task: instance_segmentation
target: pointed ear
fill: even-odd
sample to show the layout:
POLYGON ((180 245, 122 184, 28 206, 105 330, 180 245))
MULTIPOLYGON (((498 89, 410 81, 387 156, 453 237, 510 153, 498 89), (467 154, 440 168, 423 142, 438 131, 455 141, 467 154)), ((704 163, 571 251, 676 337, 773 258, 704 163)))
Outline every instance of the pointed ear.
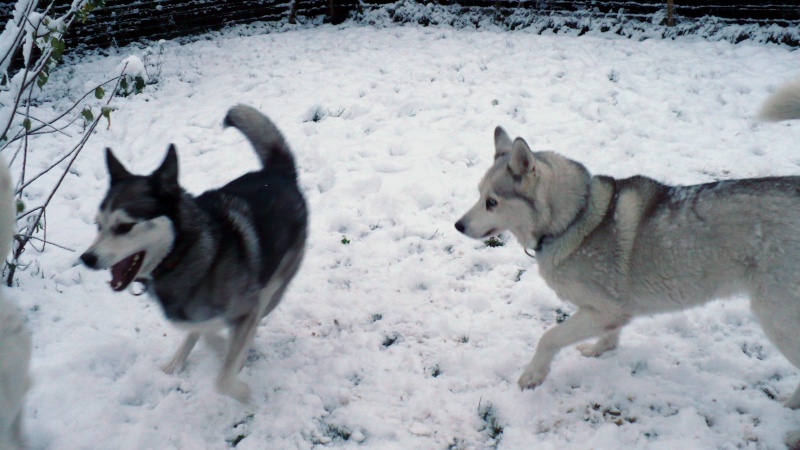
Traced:
POLYGON ((495 130, 494 136, 495 146, 495 159, 512 151, 512 142, 509 136, 501 126, 497 126, 495 130))
POLYGON ((162 192, 175 195, 180 195, 180 188, 178 182, 178 160, 175 146, 172 143, 168 148, 166 156, 160 167, 153 172, 150 176, 162 192))
POLYGON ((124 179, 132 176, 131 172, 128 172, 122 164, 114 155, 110 148, 106 148, 106 156, 107 166, 110 177, 110 181, 112 185, 124 179))
POLYGON ((528 173, 535 172, 535 167, 536 163, 533 153, 525 141, 521 138, 517 138, 513 143, 511 156, 509 162, 509 167, 512 173, 516 176, 522 176, 528 173))

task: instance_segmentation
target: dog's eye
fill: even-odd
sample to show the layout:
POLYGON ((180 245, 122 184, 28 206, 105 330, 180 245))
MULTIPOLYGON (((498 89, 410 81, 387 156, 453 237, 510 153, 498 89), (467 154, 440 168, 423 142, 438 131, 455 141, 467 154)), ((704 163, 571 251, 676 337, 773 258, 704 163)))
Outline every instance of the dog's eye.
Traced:
POLYGON ((133 223, 123 223, 116 225, 112 230, 113 233, 117 235, 122 235, 127 233, 130 232, 134 225, 133 223))
POLYGON ((486 206, 487 210, 491 210, 493 208, 497 206, 498 202, 493 198, 488 198, 486 201, 486 206))

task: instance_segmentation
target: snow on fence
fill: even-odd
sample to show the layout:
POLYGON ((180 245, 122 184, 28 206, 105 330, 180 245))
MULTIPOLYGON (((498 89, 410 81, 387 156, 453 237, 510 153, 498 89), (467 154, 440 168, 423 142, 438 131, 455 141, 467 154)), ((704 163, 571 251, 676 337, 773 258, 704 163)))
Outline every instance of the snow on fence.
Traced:
MULTIPOLYGON (((323 20, 338 23, 350 17, 373 23, 383 20, 429 24, 445 23, 457 26, 482 26, 490 23, 511 28, 530 28, 538 32, 548 31, 583 34, 597 32, 611 32, 626 36, 645 38, 655 37, 670 38, 686 35, 699 35, 707 38, 732 41, 752 40, 800 46, 800 7, 797 0, 503 0, 437 0, 433 1, 393 0, 107 0, 106 6, 93 13, 89 21, 72 32, 71 40, 89 47, 103 47, 126 44, 145 39, 154 40, 181 37, 219 29, 229 25, 258 22, 323 20)), ((0 16, 5 23, 15 2, 0 1, 0 16)), ((67 5, 70 0, 56 0, 56 5, 67 5)))
POLYGON ((436 24, 445 23, 457 26, 481 26, 487 24, 498 24, 512 29, 525 28, 538 33, 548 32, 580 34, 609 32, 633 38, 674 38, 680 36, 697 36, 709 39, 736 42, 750 40, 800 46, 800 6, 797 0, 635 0, 480 0, 440 1, 425 3, 406 1, 367 0, 375 12, 398 22, 414 22, 422 24, 436 24))

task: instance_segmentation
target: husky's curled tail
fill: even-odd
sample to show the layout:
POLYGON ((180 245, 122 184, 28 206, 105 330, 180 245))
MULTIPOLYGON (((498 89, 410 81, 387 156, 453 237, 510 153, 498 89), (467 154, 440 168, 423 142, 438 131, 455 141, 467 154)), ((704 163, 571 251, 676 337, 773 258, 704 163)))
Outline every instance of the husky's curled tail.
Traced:
POLYGON ((239 104, 230 109, 223 122, 224 127, 233 126, 241 131, 251 143, 259 157, 264 168, 278 169, 286 173, 296 174, 294 159, 290 150, 282 135, 275 125, 255 108, 239 104))
MULTIPOLYGON (((25 447, 22 431, 22 421, 24 398, 30 384, 28 372, 31 348, 30 337, 22 316, 15 305, 5 297, 4 293, 0 289, 0 449, 17 449, 25 447)), ((15 221, 15 212, 12 181, 5 161, 0 157, 0 257, 5 258, 11 247, 15 221)))
POLYGON ((769 121, 779 121, 800 119, 800 81, 785 84, 774 93, 767 98, 758 116, 762 119, 769 121))

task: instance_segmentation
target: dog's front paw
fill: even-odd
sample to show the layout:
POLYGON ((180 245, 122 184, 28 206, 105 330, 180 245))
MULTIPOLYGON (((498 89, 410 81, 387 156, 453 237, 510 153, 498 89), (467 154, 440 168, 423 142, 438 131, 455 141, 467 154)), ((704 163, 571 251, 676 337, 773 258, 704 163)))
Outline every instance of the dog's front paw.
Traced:
POLYGON ((585 357, 595 357, 600 355, 595 351, 595 345, 591 343, 584 343, 578 344, 575 348, 585 357))
POLYGON ((216 384, 217 390, 222 394, 233 398, 241 403, 245 404, 249 403, 251 396, 251 391, 249 387, 246 383, 235 378, 219 378, 216 384))
POLYGON ((161 368, 164 373, 169 375, 175 373, 176 371, 179 372, 182 370, 182 364, 173 359, 168 363, 161 367, 161 368))
POLYGON ((518 380, 518 384, 521 389, 533 389, 542 384, 547 375, 547 371, 538 370, 529 365, 522 374, 518 380))
POLYGON ((790 432, 786 435, 785 442, 786 445, 789 450, 796 450, 800 449, 800 430, 795 430, 790 432))

